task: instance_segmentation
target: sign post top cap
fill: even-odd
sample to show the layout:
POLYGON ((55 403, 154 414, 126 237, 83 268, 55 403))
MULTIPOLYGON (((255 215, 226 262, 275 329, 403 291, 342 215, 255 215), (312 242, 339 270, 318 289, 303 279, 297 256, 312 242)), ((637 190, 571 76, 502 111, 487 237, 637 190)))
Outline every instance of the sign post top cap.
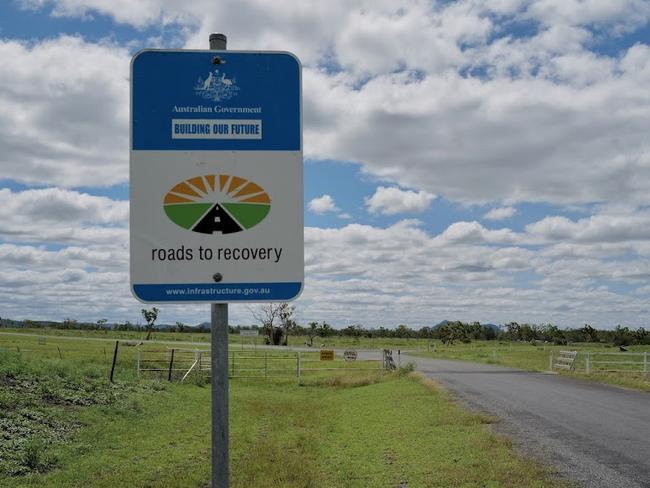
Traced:
POLYGON ((217 40, 225 42, 227 41, 227 37, 225 34, 221 33, 211 33, 209 36, 209 41, 217 40))

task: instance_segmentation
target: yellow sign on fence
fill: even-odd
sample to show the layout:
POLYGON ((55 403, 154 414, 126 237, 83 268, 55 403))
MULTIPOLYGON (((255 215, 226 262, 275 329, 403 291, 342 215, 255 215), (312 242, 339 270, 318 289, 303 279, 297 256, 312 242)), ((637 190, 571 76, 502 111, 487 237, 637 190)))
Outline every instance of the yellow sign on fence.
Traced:
POLYGON ((320 360, 323 361, 333 361, 335 356, 334 351, 332 350, 320 350, 320 360))

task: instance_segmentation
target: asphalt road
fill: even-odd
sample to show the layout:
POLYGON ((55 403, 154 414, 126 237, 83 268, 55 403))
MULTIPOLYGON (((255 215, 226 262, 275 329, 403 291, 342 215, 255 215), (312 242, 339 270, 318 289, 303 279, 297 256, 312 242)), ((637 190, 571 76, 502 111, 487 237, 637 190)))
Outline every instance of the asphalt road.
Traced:
POLYGON ((634 391, 543 373, 526 372, 488 365, 456 361, 408 357, 408 361, 416 361, 418 371, 439 381, 474 409, 496 416, 502 419, 495 428, 511 437, 524 453, 552 465, 561 475, 576 481, 579 485, 591 488, 650 487, 650 393, 634 391))

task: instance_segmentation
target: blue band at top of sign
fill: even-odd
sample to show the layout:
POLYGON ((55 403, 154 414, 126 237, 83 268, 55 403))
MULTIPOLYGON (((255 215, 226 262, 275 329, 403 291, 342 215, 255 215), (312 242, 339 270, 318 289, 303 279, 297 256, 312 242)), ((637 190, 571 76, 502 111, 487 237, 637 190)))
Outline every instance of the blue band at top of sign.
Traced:
POLYGON ((144 50, 135 56, 132 63, 132 150, 301 150, 301 69, 299 61, 292 54, 276 52, 193 51, 144 50))

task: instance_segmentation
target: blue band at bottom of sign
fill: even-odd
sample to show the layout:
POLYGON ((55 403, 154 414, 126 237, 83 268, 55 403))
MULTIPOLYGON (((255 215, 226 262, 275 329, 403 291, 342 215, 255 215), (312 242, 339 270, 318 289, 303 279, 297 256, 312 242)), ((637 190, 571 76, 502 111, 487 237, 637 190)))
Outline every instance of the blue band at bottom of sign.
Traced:
POLYGON ((274 283, 207 283, 173 284, 133 284, 133 291, 136 297, 144 301, 157 302, 162 302, 166 301, 175 302, 185 301, 190 302, 225 302, 248 301, 284 301, 292 299, 301 293, 302 282, 276 282, 274 283))

